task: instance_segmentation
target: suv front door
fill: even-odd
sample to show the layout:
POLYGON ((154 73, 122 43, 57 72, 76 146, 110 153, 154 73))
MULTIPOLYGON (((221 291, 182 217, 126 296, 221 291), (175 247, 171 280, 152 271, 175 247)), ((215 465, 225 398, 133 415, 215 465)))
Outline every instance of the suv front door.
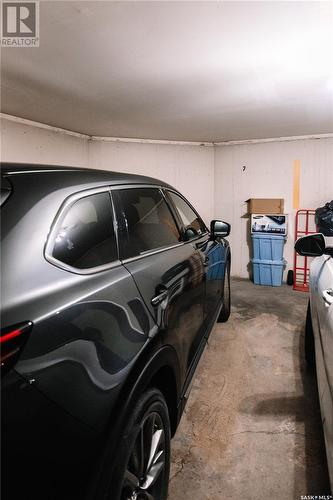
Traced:
POLYGON ((173 345, 177 351, 183 380, 202 337, 203 321, 203 309, 204 277, 202 261, 198 251, 191 245, 183 244, 178 226, 160 188, 154 187, 136 187, 111 190, 117 219, 120 253, 120 257, 125 267, 131 274, 156 324, 163 343, 173 345))
POLYGON ((221 303, 223 282, 226 260, 226 250, 223 244, 223 240, 219 241, 212 240, 208 231, 204 223, 200 217, 181 195, 172 191, 167 191, 168 196, 175 208, 178 216, 181 222, 181 230, 183 240, 188 242, 196 248, 200 254, 204 268, 205 276, 205 292, 204 309, 205 325, 209 334, 211 322, 215 319, 219 304, 221 303))

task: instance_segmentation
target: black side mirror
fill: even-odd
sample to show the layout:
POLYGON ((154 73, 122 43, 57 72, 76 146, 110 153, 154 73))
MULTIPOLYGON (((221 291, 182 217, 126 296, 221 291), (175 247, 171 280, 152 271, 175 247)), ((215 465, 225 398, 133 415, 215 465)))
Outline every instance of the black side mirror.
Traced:
POLYGON ((324 236, 320 233, 316 233, 318 234, 313 234, 302 237, 297 240, 294 247, 296 251, 299 255, 304 256, 314 257, 323 255, 325 253, 326 245, 324 236))
POLYGON ((210 224, 210 229, 211 235, 214 239, 218 237, 225 237, 229 235, 231 230, 231 225, 223 221, 217 220, 212 220, 210 224))

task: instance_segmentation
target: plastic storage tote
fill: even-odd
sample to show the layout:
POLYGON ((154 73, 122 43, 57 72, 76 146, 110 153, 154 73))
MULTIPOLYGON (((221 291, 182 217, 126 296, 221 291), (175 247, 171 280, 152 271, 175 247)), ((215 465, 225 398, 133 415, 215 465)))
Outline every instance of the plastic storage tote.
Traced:
POLYGON ((283 252, 284 244, 286 239, 284 236, 261 234, 252 234, 253 252, 253 257, 256 261, 257 259, 264 260, 281 261, 283 257, 283 252))
POLYGON ((258 285, 275 286, 281 286, 282 284, 283 271, 287 260, 283 259, 279 261, 267 260, 252 259, 253 271, 253 277, 254 283, 258 285))

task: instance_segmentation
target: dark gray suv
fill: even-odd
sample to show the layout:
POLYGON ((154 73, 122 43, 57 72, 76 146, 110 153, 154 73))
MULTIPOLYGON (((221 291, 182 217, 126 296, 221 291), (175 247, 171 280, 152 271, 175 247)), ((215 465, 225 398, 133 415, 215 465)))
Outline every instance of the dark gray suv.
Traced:
POLYGON ((189 393, 191 380, 215 320, 226 321, 230 313, 230 246, 223 237, 229 235, 230 227, 226 222, 213 220, 209 231, 196 211, 178 191, 161 181, 145 177, 103 171, 47 166, 3 164, 1 174, 2 308, 1 325, 2 409, 2 486, 4 499, 54 499, 163 500, 167 498, 170 458, 170 438, 175 432, 189 393))

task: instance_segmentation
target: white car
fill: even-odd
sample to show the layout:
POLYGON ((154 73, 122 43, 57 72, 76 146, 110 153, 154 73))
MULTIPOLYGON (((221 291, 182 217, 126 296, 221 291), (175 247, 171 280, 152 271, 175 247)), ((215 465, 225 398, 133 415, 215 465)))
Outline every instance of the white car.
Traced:
POLYGON ((310 296, 307 313, 305 335, 305 354, 308 367, 314 369, 316 368, 321 412, 325 441, 327 458, 331 487, 333 492, 333 242, 331 237, 326 239, 321 233, 301 237, 296 243, 294 248, 300 255, 314 257, 310 269, 310 296))

